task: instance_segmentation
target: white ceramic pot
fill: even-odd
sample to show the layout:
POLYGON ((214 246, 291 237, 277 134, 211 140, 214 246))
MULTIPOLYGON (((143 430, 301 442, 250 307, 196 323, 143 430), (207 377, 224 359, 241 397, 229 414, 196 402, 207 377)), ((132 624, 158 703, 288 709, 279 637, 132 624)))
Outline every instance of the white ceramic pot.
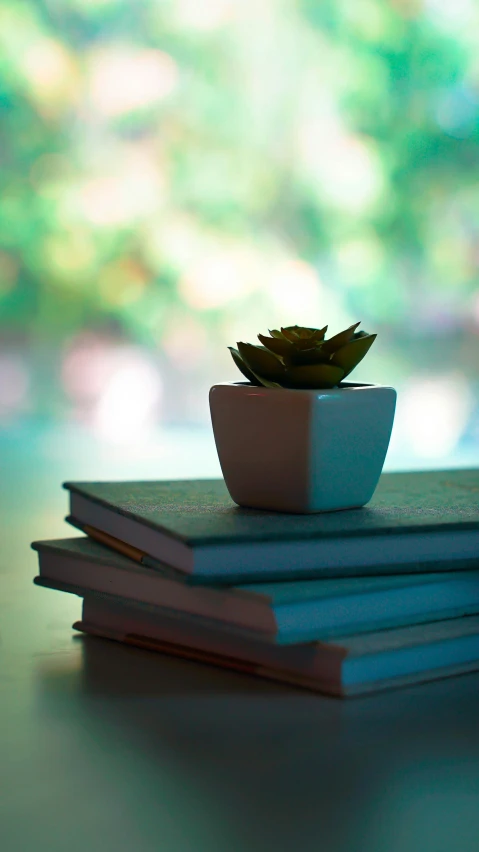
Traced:
POLYGON ((338 388, 323 390, 271 389, 245 383, 219 383, 210 389, 210 408, 216 445, 225 482, 232 499, 241 506, 286 512, 309 513, 343 509, 363 506, 371 499, 381 474, 391 434, 396 404, 396 391, 391 387, 345 383, 338 388))

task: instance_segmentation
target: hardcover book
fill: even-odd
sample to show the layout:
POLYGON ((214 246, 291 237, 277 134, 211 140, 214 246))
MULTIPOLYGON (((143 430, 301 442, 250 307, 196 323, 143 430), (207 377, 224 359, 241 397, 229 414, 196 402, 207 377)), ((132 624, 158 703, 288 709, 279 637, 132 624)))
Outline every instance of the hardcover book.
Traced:
POLYGON ((242 630, 270 643, 289 644, 327 638, 479 613, 479 571, 360 577, 288 581, 212 587, 189 584, 188 577, 178 572, 173 576, 170 569, 150 568, 87 538, 74 538, 64 540, 37 542, 32 545, 39 553, 40 576, 36 580, 37 584, 84 596, 95 593, 113 598, 145 604, 160 617, 168 610, 216 621, 236 631, 242 630))
POLYGON ((476 567, 479 556, 479 471, 474 470, 382 474, 374 499, 364 508, 311 515, 295 515, 240 508, 232 502, 222 480, 72 483, 64 485, 70 492, 70 522, 118 549, 129 547, 139 552, 145 563, 162 562, 203 582, 228 583, 304 576, 335 576, 441 570, 449 562, 457 560, 461 567, 476 567))
POLYGON ((353 696, 479 670, 479 617, 473 616, 349 637, 338 637, 329 641, 281 647, 226 633, 216 626, 200 624, 197 620, 183 616, 167 615, 160 619, 138 607, 87 596, 84 601, 82 619, 72 626, 80 631, 144 648, 236 670, 292 684, 339 697, 353 696))

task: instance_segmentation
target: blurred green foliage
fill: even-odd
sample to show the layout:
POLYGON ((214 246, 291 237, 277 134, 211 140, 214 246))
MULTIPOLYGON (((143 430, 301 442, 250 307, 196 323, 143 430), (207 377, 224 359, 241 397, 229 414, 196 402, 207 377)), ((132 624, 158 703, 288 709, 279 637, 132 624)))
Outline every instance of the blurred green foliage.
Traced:
POLYGON ((479 145, 479 7, 472 1, 454 5, 448 0, 155 0, 4 0, 0 10, 0 329, 5 338, 59 347, 86 329, 110 329, 113 334, 174 355, 181 345, 180 327, 198 343, 198 360, 209 375, 225 346, 270 320, 276 324, 338 322, 358 317, 369 327, 388 330, 390 343, 380 353, 384 359, 398 337, 470 330, 473 312, 478 323, 479 145), (214 342, 203 342, 203 329, 215 331, 214 342))

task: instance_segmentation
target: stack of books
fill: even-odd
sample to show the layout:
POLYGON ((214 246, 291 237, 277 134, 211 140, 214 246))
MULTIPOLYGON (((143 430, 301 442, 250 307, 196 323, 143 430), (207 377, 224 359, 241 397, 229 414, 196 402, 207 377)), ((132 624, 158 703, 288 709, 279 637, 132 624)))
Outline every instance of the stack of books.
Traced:
POLYGON ((69 522, 85 534, 63 540, 34 542, 40 560, 36 584, 76 595, 83 599, 82 619, 73 627, 89 634, 260 675, 338 696, 353 695, 479 669, 479 471, 384 473, 371 503, 365 508, 313 515, 290 515, 239 508, 231 500, 222 480, 148 482, 66 483, 70 496, 69 522))

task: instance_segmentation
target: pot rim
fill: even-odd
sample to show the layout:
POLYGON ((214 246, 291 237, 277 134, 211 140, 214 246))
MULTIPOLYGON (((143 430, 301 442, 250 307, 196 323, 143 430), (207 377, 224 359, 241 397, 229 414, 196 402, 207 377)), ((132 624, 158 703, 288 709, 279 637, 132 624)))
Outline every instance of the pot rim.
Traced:
POLYGON ((332 388, 269 388, 259 385, 254 385, 248 381, 238 382, 219 382, 214 384, 211 389, 223 387, 224 388, 238 388, 241 390, 252 390, 266 394, 291 393, 322 394, 322 395, 354 390, 367 390, 378 389, 395 390, 392 386, 372 383, 344 382, 337 386, 332 388))

